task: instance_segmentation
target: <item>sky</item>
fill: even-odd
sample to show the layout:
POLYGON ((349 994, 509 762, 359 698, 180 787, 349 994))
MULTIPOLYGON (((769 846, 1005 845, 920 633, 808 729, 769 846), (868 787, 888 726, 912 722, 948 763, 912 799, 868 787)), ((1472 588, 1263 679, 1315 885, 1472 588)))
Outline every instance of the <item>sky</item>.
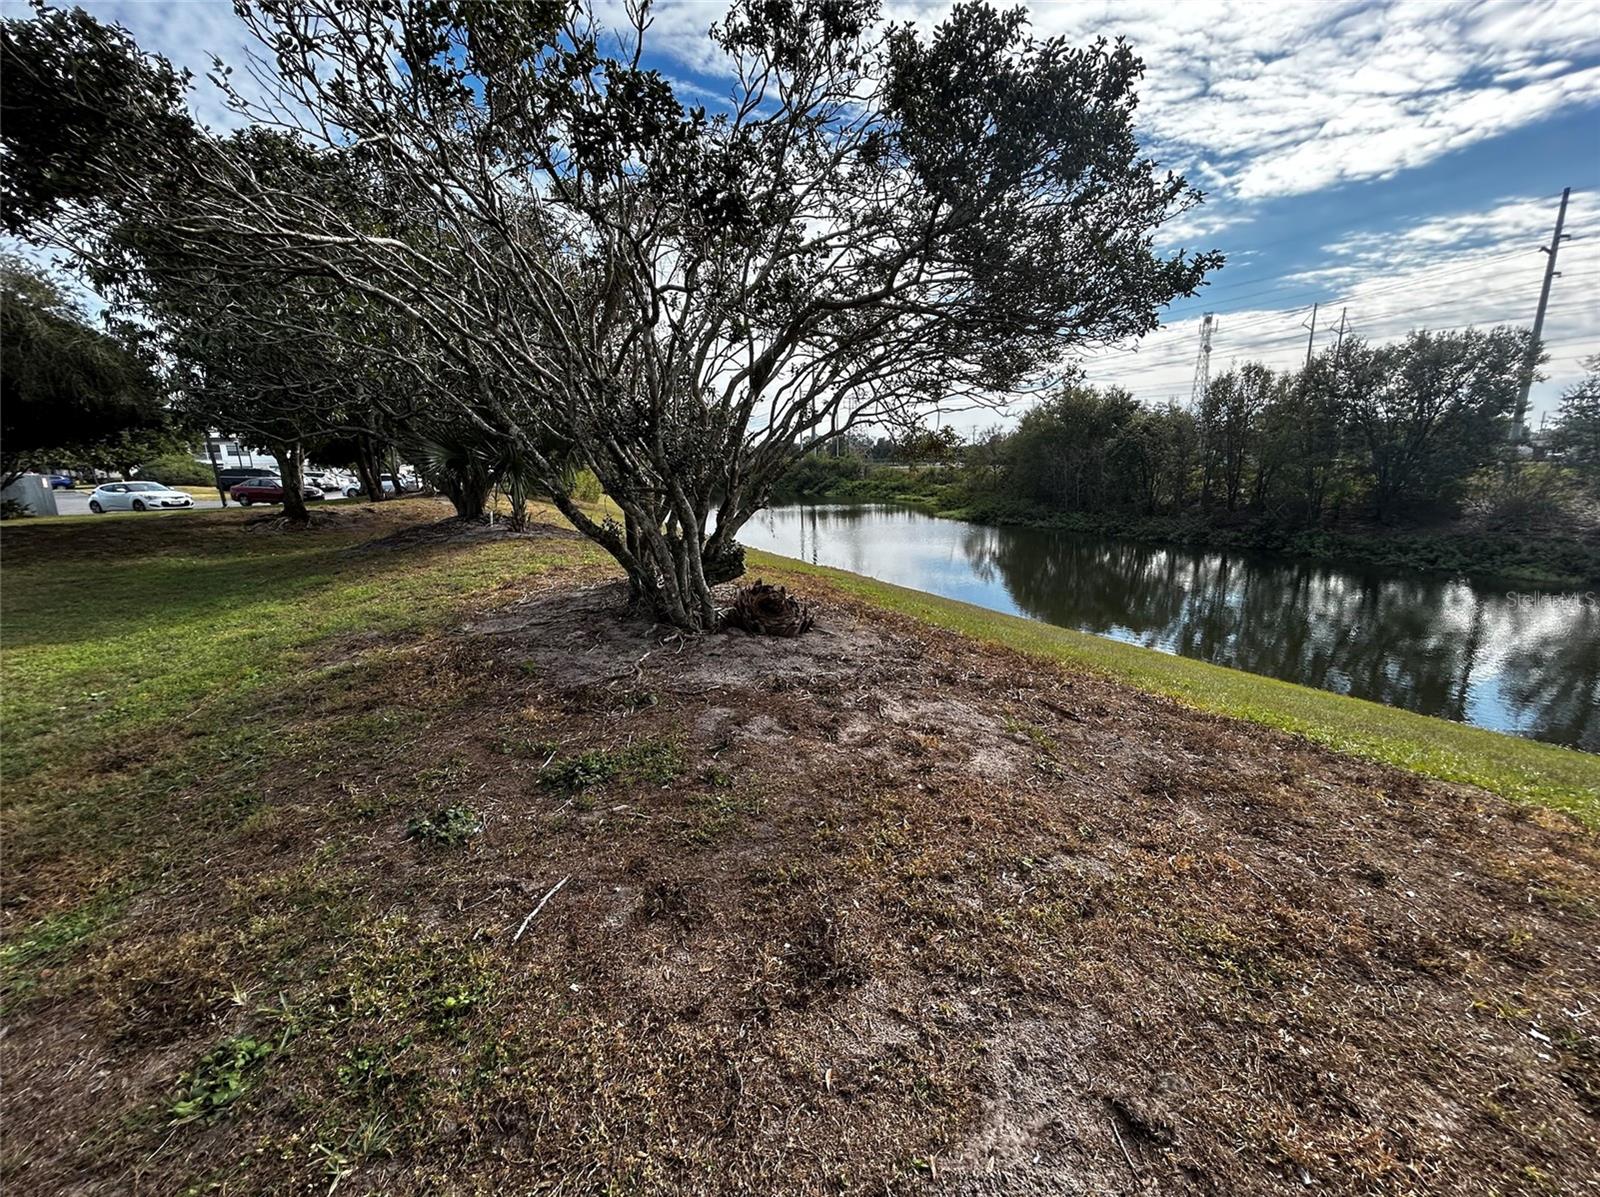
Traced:
MULTIPOLYGON (((1163 314, 1162 327, 1137 342, 1095 351, 1082 362, 1091 382, 1121 385, 1151 403, 1191 396, 1204 313, 1214 313, 1210 371, 1252 358, 1289 368, 1304 360, 1316 304, 1315 348, 1332 346, 1340 331, 1383 342, 1413 329, 1532 322, 1562 188, 1573 188, 1543 337, 1551 358, 1531 397, 1534 427, 1600 348, 1600 0, 1485 0, 1460 2, 1157 0, 1034 2, 1028 5, 1035 36, 1126 38, 1147 64, 1137 121, 1148 152, 1163 165, 1181 171, 1206 194, 1206 204, 1161 231, 1163 246, 1222 250, 1228 261, 1196 298, 1177 301, 1163 314)), ((129 28, 143 47, 195 72, 197 115, 218 128, 235 122, 205 77, 214 55, 241 67, 246 38, 226 0, 81 0, 91 13, 129 28)), ((706 32, 725 9, 721 0, 657 0, 648 62, 691 93, 726 94, 721 58, 706 32)), ((886 17, 932 28, 950 6, 921 0, 887 0, 886 17)), ((993 422, 975 413, 965 423, 993 422)))

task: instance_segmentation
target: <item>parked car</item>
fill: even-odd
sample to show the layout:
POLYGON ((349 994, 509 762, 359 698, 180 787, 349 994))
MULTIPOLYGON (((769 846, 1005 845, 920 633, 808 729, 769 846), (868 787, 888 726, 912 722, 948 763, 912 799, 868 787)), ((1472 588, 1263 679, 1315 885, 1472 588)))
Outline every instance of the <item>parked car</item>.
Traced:
POLYGON ((75 480, 71 475, 62 473, 54 473, 47 476, 48 484, 52 490, 59 489, 71 490, 75 488, 76 484, 75 480))
POLYGON ((345 476, 335 471, 327 470, 312 470, 304 473, 303 477, 306 484, 322 491, 324 495, 333 494, 341 495, 349 493, 350 480, 345 476))
MULTIPOLYGON (((397 487, 395 476, 389 473, 380 474, 380 483, 384 494, 413 493, 421 490, 421 483, 413 476, 402 474, 397 487)), ((344 486, 343 493, 348 497, 358 497, 365 493, 364 488, 358 481, 353 481, 344 486)))
POLYGON ((90 494, 89 507, 96 514, 114 510, 126 510, 141 511, 163 509, 188 508, 194 506, 194 500, 186 493, 172 489, 153 481, 109 482, 101 485, 90 494))
MULTIPOLYGON (((273 477, 258 477, 234 485, 229 492, 232 498, 245 507, 257 502, 273 504, 282 502, 284 495, 281 479, 273 477)), ((303 497, 308 501, 321 500, 325 496, 319 488, 305 484, 302 488, 303 497)))
POLYGON ((272 477, 275 481, 277 476, 270 467, 245 467, 229 466, 216 471, 216 481, 222 490, 230 490, 233 486, 262 477, 272 477))

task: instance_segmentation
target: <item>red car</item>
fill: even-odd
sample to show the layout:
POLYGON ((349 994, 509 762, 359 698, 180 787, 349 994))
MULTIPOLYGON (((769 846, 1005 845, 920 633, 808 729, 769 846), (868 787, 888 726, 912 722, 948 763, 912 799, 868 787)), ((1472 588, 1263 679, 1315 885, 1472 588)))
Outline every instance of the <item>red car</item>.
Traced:
MULTIPOLYGON (((257 502, 268 503, 282 503, 284 495, 281 481, 273 477, 259 477, 242 481, 230 488, 229 495, 242 505, 247 506, 257 502)), ((305 500, 320 500, 324 498, 323 492, 318 488, 308 485, 301 488, 305 500)))

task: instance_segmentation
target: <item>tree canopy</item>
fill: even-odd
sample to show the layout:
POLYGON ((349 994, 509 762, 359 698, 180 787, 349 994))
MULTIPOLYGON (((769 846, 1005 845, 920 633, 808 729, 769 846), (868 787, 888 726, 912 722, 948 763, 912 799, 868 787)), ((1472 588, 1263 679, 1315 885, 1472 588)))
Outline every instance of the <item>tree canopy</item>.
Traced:
MULTIPOLYGON (((1153 231, 1199 200, 1192 188, 1142 155, 1132 119, 1142 64, 1127 46, 1031 38, 1022 14, 962 3, 931 36, 880 21, 876 5, 855 0, 787 4, 736 3, 714 31, 735 88, 723 110, 685 106, 665 77, 640 65, 650 32, 646 5, 621 30, 600 28, 580 5, 489 6, 457 0, 412 5, 259 0, 240 9, 277 71, 276 118, 314 155, 268 186, 238 147, 216 139, 182 142, 183 203, 158 181, 106 162, 125 206, 203 255, 221 240, 241 250, 217 260, 217 270, 326 279, 363 305, 381 306, 416 338, 379 348, 416 377, 453 380, 431 390, 451 418, 513 443, 539 482, 555 493, 568 464, 550 451, 558 445, 594 472, 623 513, 613 524, 559 498, 572 522, 611 551, 657 615, 687 628, 715 620, 709 585, 740 570, 734 538, 805 441, 947 402, 986 402, 1050 376, 1071 349, 1149 330, 1161 305, 1198 287, 1216 255, 1154 252, 1153 231), (361 203, 343 203, 318 184, 331 157, 361 181, 361 203)), ((160 125, 164 91, 150 85, 150 125, 160 125)))
POLYGON ((128 329, 117 335, 94 326, 63 286, 42 269, 13 255, 0 256, 0 329, 5 367, 0 373, 0 481, 7 486, 26 470, 68 459, 99 465, 121 465, 170 443, 175 430, 165 408, 162 384, 128 329))
POLYGON ((111 181, 147 162, 152 143, 171 155, 195 133, 182 103, 188 79, 163 59, 143 54, 126 30, 99 22, 80 8, 53 9, 36 0, 33 18, 0 21, 0 121, 3 168, 0 172, 0 223, 8 233, 38 235, 68 208, 99 202, 111 181))

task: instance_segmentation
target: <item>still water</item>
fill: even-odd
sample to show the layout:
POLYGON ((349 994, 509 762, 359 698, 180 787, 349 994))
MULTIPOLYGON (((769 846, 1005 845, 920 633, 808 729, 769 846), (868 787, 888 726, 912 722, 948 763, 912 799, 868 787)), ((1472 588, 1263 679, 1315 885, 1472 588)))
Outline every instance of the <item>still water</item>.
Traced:
POLYGON ((1463 722, 1600 752, 1600 602, 1594 594, 1508 593, 1508 588, 1413 573, 1309 563, 1266 555, 1160 547, 1058 532, 980 526, 883 505, 784 506, 759 513, 739 534, 747 545, 970 603, 1172 653, 1463 722))

